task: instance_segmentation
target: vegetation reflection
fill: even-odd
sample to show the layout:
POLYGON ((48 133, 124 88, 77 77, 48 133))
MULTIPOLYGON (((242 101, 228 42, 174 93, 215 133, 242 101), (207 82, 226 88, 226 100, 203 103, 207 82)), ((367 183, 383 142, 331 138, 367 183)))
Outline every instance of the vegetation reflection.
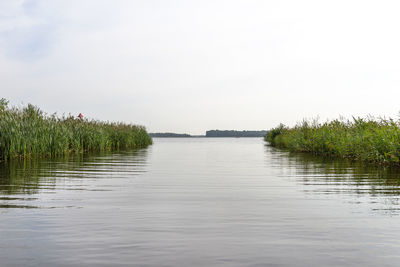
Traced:
POLYGON ((104 152, 85 154, 76 154, 55 159, 45 159, 35 158, 19 160, 10 160, 7 162, 0 162, 0 197, 3 195, 34 194, 39 193, 41 190, 52 191, 56 190, 57 182, 71 178, 80 179, 111 177, 110 173, 117 173, 121 176, 128 176, 145 171, 145 167, 147 158, 147 150, 145 149, 130 151, 123 151, 118 153, 104 152))

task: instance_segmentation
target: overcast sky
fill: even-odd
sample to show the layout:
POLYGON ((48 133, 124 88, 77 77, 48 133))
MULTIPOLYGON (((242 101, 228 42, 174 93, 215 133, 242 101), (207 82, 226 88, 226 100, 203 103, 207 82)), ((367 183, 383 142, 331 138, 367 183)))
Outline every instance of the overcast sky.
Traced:
POLYGON ((371 115, 397 118, 400 110, 400 3, 396 1, 310 1, 194 0, 171 1, 95 0, 0 0, 0 97, 5 97, 14 105, 33 103, 49 113, 82 113, 90 118, 130 122, 145 125, 150 132, 184 132, 201 135, 207 129, 241 129, 255 130, 268 129, 280 123, 293 125, 301 119, 319 116, 322 120, 338 118, 341 114, 346 117, 371 115))

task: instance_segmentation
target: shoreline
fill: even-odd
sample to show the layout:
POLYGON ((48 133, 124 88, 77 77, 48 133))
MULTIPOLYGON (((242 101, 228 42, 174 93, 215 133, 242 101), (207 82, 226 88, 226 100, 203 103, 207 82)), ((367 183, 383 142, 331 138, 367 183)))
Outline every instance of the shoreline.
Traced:
POLYGON ((31 158, 36 157, 51 158, 63 155, 82 153, 88 153, 94 151, 116 151, 126 149, 144 148, 152 144, 152 140, 143 126, 114 122, 91 120, 84 118, 81 113, 77 118, 71 115, 67 116, 58 117, 54 114, 49 116, 37 107, 30 104, 22 108, 8 107, 8 101, 4 99, 0 99, 0 161, 6 161, 13 158, 31 158))
POLYGON ((281 124, 277 127, 271 129, 269 133, 265 135, 264 140, 274 147, 288 149, 288 151, 306 153, 331 158, 340 158, 355 161, 362 161, 369 164, 385 166, 400 166, 400 121, 396 121, 392 119, 358 118, 353 118, 353 120, 336 120, 320 123, 316 120, 312 121, 304 121, 291 128, 281 124))

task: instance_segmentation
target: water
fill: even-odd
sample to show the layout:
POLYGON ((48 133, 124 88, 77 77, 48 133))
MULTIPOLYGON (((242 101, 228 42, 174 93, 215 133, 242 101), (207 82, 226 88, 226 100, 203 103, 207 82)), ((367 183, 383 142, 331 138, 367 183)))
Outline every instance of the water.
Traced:
POLYGON ((0 163, 0 266, 7 266, 344 266, 397 266, 400 261, 400 171, 392 168, 377 168, 289 153, 266 146, 259 138, 200 138, 180 139, 155 139, 153 146, 143 150, 120 153, 77 156, 64 159, 0 163))

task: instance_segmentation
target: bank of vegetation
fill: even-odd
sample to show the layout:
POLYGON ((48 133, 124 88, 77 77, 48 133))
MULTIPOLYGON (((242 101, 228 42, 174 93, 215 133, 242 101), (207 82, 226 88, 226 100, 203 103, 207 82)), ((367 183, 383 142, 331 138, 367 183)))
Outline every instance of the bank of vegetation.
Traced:
POLYGON ((316 120, 312 121, 304 121, 291 128, 281 125, 269 131, 265 137, 265 140, 275 147, 286 148, 292 151, 305 152, 321 155, 335 157, 347 158, 379 164, 390 165, 400 165, 400 121, 382 118, 376 119, 372 118, 353 118, 353 120, 336 120, 320 123, 316 120))
POLYGON ((8 102, 4 99, 0 99, 0 160, 6 160, 12 158, 38 156, 53 157, 73 153, 77 153, 93 151, 110 151, 122 149, 141 148, 148 146, 152 143, 151 137, 149 136, 144 127, 130 124, 105 122, 94 120, 83 119, 72 116, 66 116, 58 117, 54 114, 49 116, 42 111, 37 107, 30 104, 22 108, 9 107, 8 102))

